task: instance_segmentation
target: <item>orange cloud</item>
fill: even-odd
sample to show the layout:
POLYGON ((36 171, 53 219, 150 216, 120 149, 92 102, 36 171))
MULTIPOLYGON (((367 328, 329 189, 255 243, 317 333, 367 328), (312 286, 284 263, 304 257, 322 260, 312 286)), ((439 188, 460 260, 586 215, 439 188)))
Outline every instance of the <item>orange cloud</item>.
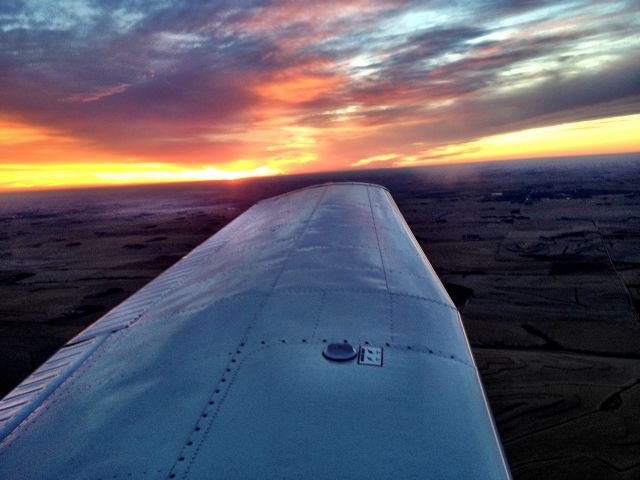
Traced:
POLYGON ((31 144, 48 141, 64 141, 63 137, 57 134, 52 130, 30 125, 23 123, 0 118, 0 148, 10 146, 14 146, 22 144, 31 144))
POLYGON ((312 101, 335 92, 346 80, 335 75, 310 72, 306 66, 304 69, 298 68, 292 68, 281 71, 271 78, 266 81, 259 83, 252 89, 263 101, 268 103, 277 102, 288 105, 294 105, 312 101))

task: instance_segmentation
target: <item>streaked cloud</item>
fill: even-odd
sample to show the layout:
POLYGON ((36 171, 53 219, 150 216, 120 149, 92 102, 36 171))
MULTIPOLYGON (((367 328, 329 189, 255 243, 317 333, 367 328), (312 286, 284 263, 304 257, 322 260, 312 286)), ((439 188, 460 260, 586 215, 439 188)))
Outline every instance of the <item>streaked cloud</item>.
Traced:
POLYGON ((640 112, 640 6, 634 1, 597 2, 572 0, 529 2, 495 1, 469 2, 392 0, 376 2, 357 0, 318 2, 274 0, 176 2, 168 0, 150 3, 128 0, 55 2, 47 0, 30 0, 0 4, 0 118, 0 138, 32 139, 11 150, 6 140, 0 149, 5 163, 30 165, 81 162, 108 165, 116 163, 165 164, 185 171, 212 168, 226 171, 244 160, 252 163, 242 171, 290 172, 405 164, 433 161, 420 152, 465 148, 483 139, 512 132, 612 117, 621 118, 640 112))
POLYGON ((98 90, 91 92, 75 94, 70 96, 65 100, 72 102, 81 102, 83 103, 96 101, 109 96, 124 92, 128 88, 132 85, 125 83, 121 83, 119 84, 102 88, 98 90))

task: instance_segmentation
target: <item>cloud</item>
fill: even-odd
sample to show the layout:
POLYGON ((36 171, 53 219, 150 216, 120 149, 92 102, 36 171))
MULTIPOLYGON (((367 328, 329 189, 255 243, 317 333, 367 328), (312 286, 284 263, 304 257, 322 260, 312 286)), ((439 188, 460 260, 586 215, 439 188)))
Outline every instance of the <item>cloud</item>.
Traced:
POLYGON ((372 2, 361 0, 318 2, 277 1, 161 2, 145 4, 132 0, 82 2, 81 6, 41 0, 3 3, 0 12, 0 111, 8 118, 32 128, 52 129, 86 148, 121 156, 189 163, 212 161, 221 164, 247 157, 273 159, 274 147, 285 158, 299 158, 300 144, 290 140, 292 128, 304 128, 306 166, 325 161, 317 169, 390 161, 374 160, 387 151, 410 157, 410 146, 418 141, 434 148, 452 142, 468 142, 487 135, 523 128, 639 112, 640 84, 638 18, 629 2, 588 3, 576 10, 574 2, 493 1, 489 2, 401 1, 372 2))
POLYGON ((105 87, 95 91, 91 92, 75 94, 68 97, 66 100, 72 102, 81 102, 83 103, 96 101, 109 96, 121 93, 131 86, 131 84, 125 83, 122 83, 108 87, 105 87))
POLYGON ((388 165, 392 165, 403 156, 399 154, 393 153, 391 154, 382 154, 369 157, 361 159, 351 164, 351 166, 355 167, 368 166, 372 164, 381 165, 383 164, 388 165))

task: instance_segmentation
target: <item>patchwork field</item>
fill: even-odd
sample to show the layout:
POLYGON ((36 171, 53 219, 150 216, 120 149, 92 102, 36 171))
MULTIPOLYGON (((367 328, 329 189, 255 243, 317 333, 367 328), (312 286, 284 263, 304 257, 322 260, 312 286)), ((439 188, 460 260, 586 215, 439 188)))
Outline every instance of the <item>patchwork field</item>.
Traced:
POLYGON ((640 471, 640 154, 614 157, 559 159, 280 177, 242 181, 136 187, 0 194, 0 396, 5 394, 78 331, 104 314, 260 199, 306 185, 328 181, 367 181, 387 185, 439 276, 460 309, 515 479, 636 479, 640 471))

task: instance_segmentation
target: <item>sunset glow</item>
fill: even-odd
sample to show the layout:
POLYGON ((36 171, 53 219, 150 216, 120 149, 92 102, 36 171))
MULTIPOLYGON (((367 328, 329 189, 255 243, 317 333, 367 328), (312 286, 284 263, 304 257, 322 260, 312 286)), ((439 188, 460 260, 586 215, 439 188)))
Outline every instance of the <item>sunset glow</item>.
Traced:
POLYGON ((520 159, 538 157, 570 156, 636 152, 638 148, 638 132, 640 132, 640 115, 626 116, 570 123, 506 133, 486 137, 470 142, 433 148, 413 156, 393 156, 396 166, 404 166, 427 163, 434 164, 457 162, 520 159))
POLYGON ((6 164, 0 165, 0 173, 3 179, 2 188, 9 190, 14 189, 32 189, 37 187, 50 188, 57 187, 136 184, 145 183, 160 183, 194 181, 211 180, 234 180, 240 178, 275 175, 283 172, 264 166, 252 168, 248 164, 245 168, 234 166, 228 170, 223 170, 213 166, 203 166, 196 168, 186 168, 179 165, 139 162, 141 163, 103 163, 38 165, 29 170, 23 165, 6 164))
POLYGON ((636 3, 623 1, 582 4, 578 16, 572 0, 548 4, 515 6, 499 2, 470 2, 464 8, 444 3, 413 3, 400 0, 300 3, 283 0, 240 7, 233 3, 217 2, 190 9, 170 2, 142 9, 136 2, 124 2, 115 11, 97 2, 84 2, 82 8, 55 9, 44 0, 6 6, 0 24, 0 190, 221 179, 359 168, 397 167, 472 161, 640 152, 640 65, 638 61, 640 16, 636 3))

